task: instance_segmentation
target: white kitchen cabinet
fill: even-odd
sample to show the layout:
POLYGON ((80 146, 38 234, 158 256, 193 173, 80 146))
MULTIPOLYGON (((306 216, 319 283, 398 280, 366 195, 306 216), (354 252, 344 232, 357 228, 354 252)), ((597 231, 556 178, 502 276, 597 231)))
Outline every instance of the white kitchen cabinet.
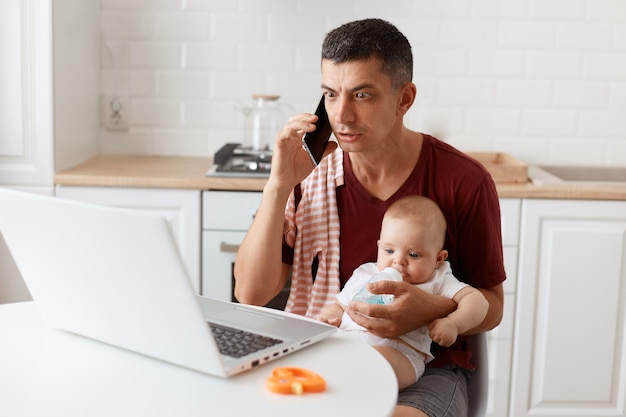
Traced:
MULTIPOLYGON (((252 222, 261 201, 262 193, 255 191, 224 191, 211 190, 203 192, 202 271, 202 295, 227 301, 234 301, 233 289, 234 283, 233 268, 239 246, 252 222)), ((266 306, 278 309, 284 309, 289 293, 290 280, 283 290, 272 300, 266 306)))
POLYGON ((0 184, 21 187, 48 187, 52 193, 54 173, 80 163, 99 152, 100 34, 100 2, 96 0, 26 0, 22 1, 0 0, 0 101, 0 184))
POLYGON ((65 186, 57 185, 56 190, 56 197, 98 204, 156 212, 163 216, 169 223, 190 279, 196 292, 200 294, 200 262, 201 200, 201 190, 138 188, 122 188, 65 186))
POLYGON ((503 285, 504 291, 504 312, 501 324, 487 334, 489 366, 489 388, 487 410, 486 417, 501 417, 507 415, 509 403, 509 392, 511 368, 510 369, 511 358, 514 342, 514 309, 516 298, 517 268, 521 199, 513 198, 500 198, 502 231, 504 262, 507 278, 503 285))
POLYGON ((238 248, 252 222, 261 200, 262 193, 258 192, 224 191, 215 191, 211 190, 203 192, 203 227, 202 236, 203 246, 202 295, 230 302, 233 298, 233 268, 238 248))
POLYGON ((539 200, 525 199, 522 206, 519 281, 516 310, 515 347, 513 354, 510 416, 518 417, 626 416, 626 345, 625 341, 626 281, 626 201, 539 200))
POLYGON ((51 41, 52 25, 52 9, 50 3, 44 2, 39 7, 35 7, 35 2, 2 0, 0 4, 0 81, 0 160, 0 183, 4 185, 46 185, 52 188, 53 176, 53 67, 52 56, 53 46, 51 41))
MULTIPOLYGON (((99 152, 100 28, 100 0, 0 0, 0 185, 50 195, 54 192, 53 173, 81 162, 99 152)), ((0 303, 30 300, 30 296, 0 234, 0 303)))

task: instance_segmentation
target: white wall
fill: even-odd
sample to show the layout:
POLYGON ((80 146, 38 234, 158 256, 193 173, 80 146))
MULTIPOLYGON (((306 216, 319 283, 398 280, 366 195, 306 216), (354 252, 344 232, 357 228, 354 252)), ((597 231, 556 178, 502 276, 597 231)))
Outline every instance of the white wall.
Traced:
POLYGON ((241 142, 243 119, 233 108, 255 92, 279 94, 299 111, 312 111, 320 91, 319 56, 324 33, 344 22, 365 17, 382 17, 397 25, 411 41, 415 57, 415 80, 420 95, 406 122, 410 127, 434 134, 464 150, 495 150, 508 152, 529 162, 626 165, 626 1, 620 0, 165 0, 101 0, 104 46, 102 50, 102 93, 117 91, 130 93, 131 127, 127 132, 102 131, 104 152, 209 156, 225 142, 241 142))
POLYGON ((100 152, 100 133, 98 128, 100 120, 99 102, 98 98, 100 89, 100 56, 99 52, 100 36, 99 24, 100 18, 100 0, 53 0, 53 75, 54 125, 54 171, 58 172, 78 164, 100 152))

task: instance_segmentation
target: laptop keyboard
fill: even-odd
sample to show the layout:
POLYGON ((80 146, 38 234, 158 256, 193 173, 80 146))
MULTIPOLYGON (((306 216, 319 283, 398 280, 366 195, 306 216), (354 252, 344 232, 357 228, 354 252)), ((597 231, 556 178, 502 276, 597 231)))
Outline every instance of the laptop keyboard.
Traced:
POLYGON ((213 323, 209 323, 219 349, 222 354, 236 358, 242 357, 249 354, 283 342, 280 340, 241 330, 232 328, 226 326, 213 323))

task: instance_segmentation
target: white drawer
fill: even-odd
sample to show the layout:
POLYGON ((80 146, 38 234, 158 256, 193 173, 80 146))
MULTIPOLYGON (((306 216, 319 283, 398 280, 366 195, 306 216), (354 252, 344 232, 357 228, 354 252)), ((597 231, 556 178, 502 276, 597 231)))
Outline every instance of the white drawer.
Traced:
POLYGON ((500 417, 508 415, 509 395, 510 379, 513 343, 512 341, 492 339, 488 339, 489 387, 488 402, 485 417, 500 417))
POLYGON ((521 200, 516 198, 502 198, 500 201, 501 214, 502 232, 503 245, 515 246, 519 246, 519 228, 520 218, 521 200))
POLYGON ((262 194, 261 192, 227 191, 204 191, 202 199, 203 207, 202 209, 203 229, 245 231, 249 228, 259 206, 262 194))
POLYGON ((517 284, 517 276, 518 254, 518 248, 510 246, 503 246, 504 265, 507 278, 503 284, 503 288, 505 293, 515 293, 517 284))
POLYGON ((225 301, 231 301, 232 298, 233 268, 238 248, 245 235, 244 231, 202 231, 203 250, 202 293, 203 296, 219 299, 225 301))

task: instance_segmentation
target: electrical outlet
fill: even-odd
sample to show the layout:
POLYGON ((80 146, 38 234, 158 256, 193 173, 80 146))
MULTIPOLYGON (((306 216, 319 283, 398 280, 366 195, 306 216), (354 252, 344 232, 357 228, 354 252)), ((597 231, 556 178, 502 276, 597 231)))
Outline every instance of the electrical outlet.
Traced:
POLYGON ((122 93, 104 95, 102 99, 103 122, 105 128, 109 130, 120 130, 124 131, 129 129, 130 105, 130 100, 128 94, 122 93))

